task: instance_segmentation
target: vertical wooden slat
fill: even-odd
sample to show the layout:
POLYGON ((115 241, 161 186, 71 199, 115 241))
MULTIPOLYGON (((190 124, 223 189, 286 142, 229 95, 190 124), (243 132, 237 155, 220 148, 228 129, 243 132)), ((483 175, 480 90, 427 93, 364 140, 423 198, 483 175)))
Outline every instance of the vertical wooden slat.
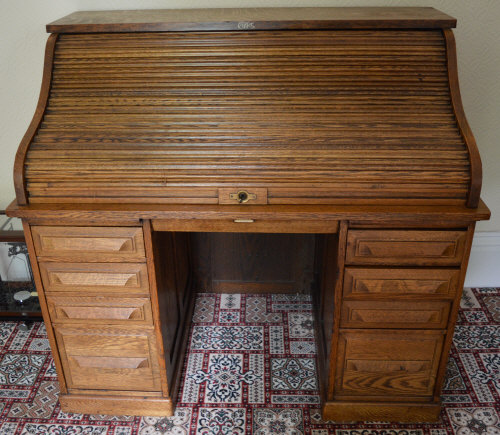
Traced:
POLYGON ((31 232, 31 228, 27 221, 23 219, 23 227, 32 270, 42 313, 53 358, 57 373, 61 394, 67 394, 67 389, 66 382, 60 356, 58 349, 46 299, 36 254, 31 232))
POLYGON ((335 375, 337 367, 337 355, 339 342, 339 338, 341 314, 343 290, 343 284, 347 243, 348 221, 341 221, 338 237, 338 252, 336 270, 337 268, 337 278, 334 291, 335 297, 333 317, 334 319, 333 326, 329 359, 328 400, 332 400, 335 386, 335 375))
POLYGON ((447 333, 444 342, 442 351, 440 364, 436 376, 436 381, 434 393, 434 400, 439 401, 442 388, 444 382, 444 378, 446 374, 446 369, 453 338, 453 334, 458 316, 463 289, 472 243, 475 227, 475 223, 470 223, 467 229, 467 233, 464 252, 461 263, 460 274, 457 285, 457 289, 453 303, 450 312, 448 323, 447 333))
POLYGON ((166 363, 161 328, 161 316, 159 309, 156 274, 154 254, 152 238, 152 229, 150 220, 144 220, 143 223, 144 239, 149 279, 150 293, 153 315, 154 328, 158 353, 160 372, 161 385, 163 397, 169 397, 169 387, 167 377, 166 363))

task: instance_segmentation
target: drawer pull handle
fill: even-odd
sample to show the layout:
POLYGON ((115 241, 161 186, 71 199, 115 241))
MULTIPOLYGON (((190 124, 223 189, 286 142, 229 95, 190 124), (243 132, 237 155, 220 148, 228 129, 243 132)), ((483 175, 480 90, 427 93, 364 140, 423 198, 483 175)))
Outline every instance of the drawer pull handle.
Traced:
POLYGON ((98 319, 121 320, 130 320, 141 319, 143 318, 141 310, 139 308, 131 307, 93 307, 78 306, 74 307, 59 307, 58 312, 60 318, 77 319, 98 319))
POLYGON ((99 357, 91 356, 93 357, 81 356, 72 356, 71 358, 75 361, 76 365, 81 368, 93 368, 116 369, 122 368, 127 369, 149 368, 149 362, 147 358, 141 357, 99 357))
POLYGON ((252 219, 234 219, 234 222, 237 223, 252 223, 255 221, 252 219))
POLYGON ((125 240, 119 240, 120 243, 121 241, 121 245, 119 249, 118 248, 118 252, 128 252, 133 251, 134 247, 132 243, 132 240, 128 239, 123 239, 125 240))

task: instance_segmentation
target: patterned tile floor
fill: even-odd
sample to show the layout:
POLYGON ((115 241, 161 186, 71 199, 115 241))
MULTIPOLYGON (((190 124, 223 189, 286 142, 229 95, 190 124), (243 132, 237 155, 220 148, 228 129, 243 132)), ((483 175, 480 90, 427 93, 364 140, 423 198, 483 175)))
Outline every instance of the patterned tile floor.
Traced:
POLYGON ((369 422, 353 424, 340 424, 322 421, 320 416, 311 310, 309 298, 298 295, 228 295, 200 294, 197 299, 188 355, 185 362, 184 382, 180 392, 178 410, 173 418, 88 415, 63 413, 58 403, 58 384, 43 324, 36 322, 28 332, 20 331, 15 322, 0 323, 0 435, 33 434, 74 435, 130 435, 204 434, 413 435, 491 435, 500 434, 500 288, 465 289, 451 354, 443 397, 444 404, 440 421, 435 424, 401 424, 386 422, 369 422))

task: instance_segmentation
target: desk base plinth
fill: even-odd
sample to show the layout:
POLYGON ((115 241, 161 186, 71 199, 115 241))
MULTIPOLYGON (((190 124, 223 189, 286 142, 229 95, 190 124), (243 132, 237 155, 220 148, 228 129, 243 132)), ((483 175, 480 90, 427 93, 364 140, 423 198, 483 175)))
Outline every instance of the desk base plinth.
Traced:
POLYGON ((147 416, 170 417, 174 415, 174 405, 170 398, 151 397, 135 396, 131 397, 115 396, 97 396, 73 394, 61 395, 59 398, 62 411, 69 413, 75 413, 94 414, 147 416))
POLYGON ((380 403, 342 402, 326 402, 323 407, 323 420, 328 421, 342 422, 361 421, 394 421, 407 423, 418 422, 433 422, 438 421, 441 409, 441 402, 427 403, 419 403, 415 404, 409 403, 398 403, 394 402, 380 403))

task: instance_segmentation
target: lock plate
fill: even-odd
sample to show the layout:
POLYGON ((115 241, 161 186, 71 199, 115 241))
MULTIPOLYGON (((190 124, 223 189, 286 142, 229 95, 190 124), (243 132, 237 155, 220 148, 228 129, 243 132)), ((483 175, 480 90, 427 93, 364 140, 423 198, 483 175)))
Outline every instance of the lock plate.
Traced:
POLYGON ((219 204, 267 204, 267 188, 253 188, 235 187, 233 188, 218 188, 219 198, 219 204))
POLYGON ((248 193, 250 192, 243 190, 241 190, 236 193, 234 193, 230 194, 230 199, 236 200, 239 203, 245 203, 249 201, 249 200, 253 200, 257 199, 257 195, 253 193, 248 193))

